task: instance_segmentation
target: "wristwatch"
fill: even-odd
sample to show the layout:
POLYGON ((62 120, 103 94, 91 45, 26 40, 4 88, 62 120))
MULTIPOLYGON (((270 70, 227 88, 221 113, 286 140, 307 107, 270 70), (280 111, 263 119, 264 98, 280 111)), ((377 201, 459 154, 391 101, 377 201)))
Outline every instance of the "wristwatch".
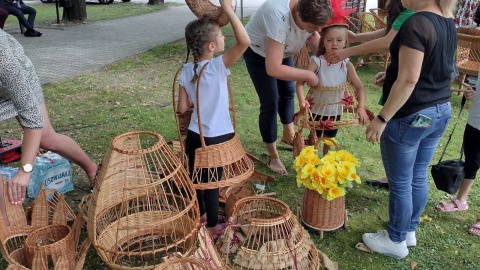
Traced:
POLYGON ((31 164, 27 163, 22 165, 22 170, 27 173, 28 173, 32 172, 33 168, 33 166, 31 164))

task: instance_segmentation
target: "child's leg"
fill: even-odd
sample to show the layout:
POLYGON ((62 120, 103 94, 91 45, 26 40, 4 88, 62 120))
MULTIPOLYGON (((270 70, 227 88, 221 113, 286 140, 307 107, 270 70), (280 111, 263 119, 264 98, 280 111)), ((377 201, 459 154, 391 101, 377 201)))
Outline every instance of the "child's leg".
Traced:
POLYGON ((206 213, 207 227, 214 227, 216 226, 218 222, 219 202, 219 190, 218 188, 216 189, 209 189, 204 191, 204 196, 203 200, 205 204, 204 210, 206 213))

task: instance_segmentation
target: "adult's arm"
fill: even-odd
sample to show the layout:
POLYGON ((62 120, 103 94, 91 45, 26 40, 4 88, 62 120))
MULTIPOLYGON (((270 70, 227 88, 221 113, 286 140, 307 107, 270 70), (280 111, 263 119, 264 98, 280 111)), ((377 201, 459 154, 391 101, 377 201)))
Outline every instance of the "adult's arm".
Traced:
MULTIPOLYGON (((387 121, 392 118, 395 114, 406 102, 410 96, 419 78, 424 56, 424 52, 401 45, 399 52, 399 67, 397 80, 395 81, 389 94, 388 98, 380 112, 380 113, 387 121)), ((373 141, 378 142, 383 131, 386 125, 377 118, 375 118, 368 126, 366 132, 366 137, 367 141, 373 141)))
POLYGON ((284 45, 268 37, 265 61, 267 74, 272 77, 282 80, 289 81, 305 81, 309 86, 313 86, 318 85, 318 79, 314 72, 300 69, 281 64, 282 63, 284 52, 284 45))
MULTIPOLYGON (((37 154, 39 147, 42 134, 42 129, 32 129, 23 127, 24 135, 23 133, 21 164, 30 164, 33 166, 35 162, 35 158, 37 154)), ((8 195, 9 199, 12 204, 19 205, 25 197, 27 187, 30 180, 31 172, 29 173, 23 171, 21 166, 17 172, 8 183, 8 195)))
POLYGON ((331 63, 337 63, 349 57, 354 56, 359 56, 378 51, 382 50, 386 50, 389 48, 390 44, 398 32, 397 30, 391 29, 387 35, 372 40, 359 45, 347 48, 342 50, 332 51, 324 56, 327 61, 331 63))

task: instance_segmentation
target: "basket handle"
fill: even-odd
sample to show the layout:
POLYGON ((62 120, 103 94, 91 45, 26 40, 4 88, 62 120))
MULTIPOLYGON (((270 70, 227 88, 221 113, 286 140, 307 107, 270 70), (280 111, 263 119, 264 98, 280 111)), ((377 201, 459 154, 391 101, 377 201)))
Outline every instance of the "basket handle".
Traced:
MULTIPOLYGON (((200 81, 205 69, 209 63, 208 61, 202 68, 199 73, 196 86, 196 106, 200 137, 202 148, 205 150, 206 146, 203 134, 202 124, 200 114, 200 106, 199 108, 200 100, 199 93, 200 85, 200 81)), ((236 113, 234 103, 233 95, 230 84, 227 77, 227 87, 228 89, 231 106, 232 115, 233 121, 234 132, 236 132, 236 113)))
POLYGON ((177 83, 180 72, 183 70, 183 64, 177 71, 175 74, 173 82, 172 91, 172 98, 173 110, 174 112, 178 135, 181 147, 183 152, 185 152, 185 147, 180 130, 180 122, 179 117, 177 112, 176 95, 175 95, 177 91, 177 83))

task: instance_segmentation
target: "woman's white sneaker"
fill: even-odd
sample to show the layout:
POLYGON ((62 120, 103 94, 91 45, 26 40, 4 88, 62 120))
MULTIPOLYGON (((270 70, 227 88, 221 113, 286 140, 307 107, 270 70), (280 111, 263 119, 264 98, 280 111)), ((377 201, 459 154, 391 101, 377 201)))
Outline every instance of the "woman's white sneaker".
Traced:
POLYGON ((364 242, 367 247, 376 252, 399 259, 401 259, 407 256, 409 252, 407 246, 406 241, 404 241, 397 243, 394 242, 390 239, 386 230, 375 233, 364 233, 362 237, 364 242))
POLYGON ((415 247, 417 243, 415 231, 411 231, 413 232, 407 232, 406 235, 406 243, 407 247, 415 247))

